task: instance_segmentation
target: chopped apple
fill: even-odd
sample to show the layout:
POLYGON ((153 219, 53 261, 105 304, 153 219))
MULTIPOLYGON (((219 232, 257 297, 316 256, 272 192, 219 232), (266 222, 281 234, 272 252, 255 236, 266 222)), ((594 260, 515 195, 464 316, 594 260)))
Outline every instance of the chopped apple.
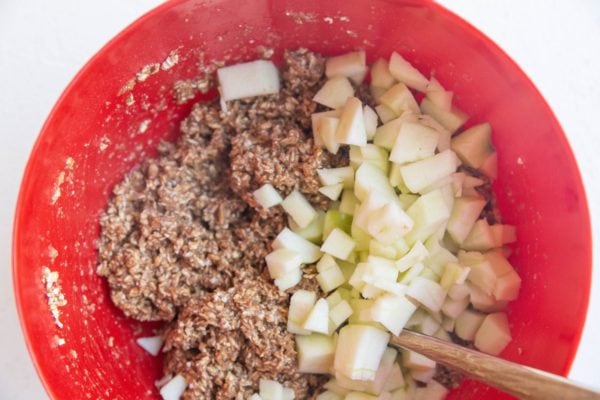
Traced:
POLYGON ((414 122, 409 121, 402 124, 389 158, 393 162, 400 164, 416 161, 430 157, 434 155, 440 135, 437 131, 424 125, 414 122))
POLYGON ((180 375, 176 375, 176 376, 169 380, 165 385, 160 388, 160 394, 163 400, 179 400, 183 394, 187 386, 187 383, 184 377, 180 375))
POLYGON ((363 112, 361 101, 355 97, 349 97, 346 102, 342 110, 342 114, 339 118, 339 124, 336 133, 336 142, 343 144, 349 144, 363 146, 367 144, 367 137, 363 112))
POLYGON ((505 244, 511 243, 516 241, 516 230, 514 226, 510 225, 495 224, 490 226, 490 230, 494 238, 495 246, 499 247, 505 244))
POLYGON ((484 352, 494 355, 500 354, 512 339, 510 334, 510 330, 508 324, 508 320, 505 313, 494 313, 486 316, 476 334, 474 340, 475 347, 484 352))
POLYGON ((249 400, 262 400, 262 398, 258 393, 254 393, 254 394, 250 396, 249 400))
POLYGON ((435 332, 433 336, 441 340, 449 342, 452 342, 452 339, 448 332, 453 330, 453 326, 447 331, 444 327, 449 324, 446 321, 446 319, 450 321, 455 321, 446 317, 443 321, 439 329, 435 332))
POLYGON ((354 169, 349 166, 345 167, 322 169, 318 169, 317 173, 322 184, 325 185, 331 185, 339 183, 344 183, 344 189, 351 189, 354 185, 354 169))
POLYGON ((387 174, 389 167, 389 154, 387 150, 373 144, 367 144, 364 146, 359 147, 360 153, 360 159, 354 158, 360 164, 367 162, 372 164, 376 166, 380 169, 387 174))
POLYGON ((397 362, 394 362, 391 369, 389 374, 385 382, 383 387, 383 391, 388 392, 392 392, 397 389, 405 387, 405 381, 400 366, 397 362))
POLYGON ((463 182, 463 186, 466 188, 472 188, 480 186, 486 183, 485 182, 484 180, 470 175, 465 175, 463 182))
POLYGON ((352 52, 341 55, 328 58, 326 62, 325 73, 328 78, 331 78, 337 76, 341 76, 348 77, 355 76, 364 72, 366 68, 366 56, 365 52, 361 50, 361 51, 352 52))
POLYGON ((338 228, 348 234, 352 233, 351 232, 351 227, 353 219, 351 215, 349 215, 337 210, 329 210, 325 215, 324 221, 323 232, 323 238, 327 238, 333 229, 338 228))
POLYGON ((332 337, 314 333, 307 336, 296 336, 296 345, 298 353, 298 368, 299 372, 305 373, 326 374, 330 373, 333 362, 335 351, 335 343, 332 337))
POLYGON ((503 301, 497 301, 493 295, 489 295, 485 293, 477 287, 469 283, 470 293, 470 301, 474 309, 484 312, 490 312, 499 311, 503 310, 506 306, 507 302, 503 301))
POLYGON ((390 58, 389 65, 389 72, 394 78, 412 88, 421 92, 426 92, 429 81, 421 72, 414 67, 397 52, 393 52, 390 58))
POLYGON ((319 272, 316 277, 316 279, 324 293, 327 293, 335 289, 344 284, 345 278, 340 268, 336 263, 328 268, 319 270, 319 272))
POLYGON ((498 161, 496 152, 492 152, 486 159, 479 169, 482 172, 489 178, 494 181, 497 177, 497 168, 498 161))
MULTIPOLYGON (((323 388, 340 395, 343 397, 349 393, 353 390, 352 388, 348 388, 344 385, 342 384, 346 382, 344 382, 338 381, 335 377, 326 382, 323 386, 323 388)), ((364 382, 358 382, 363 386, 364 382)), ((349 379, 344 377, 344 380, 348 380, 349 382, 349 379)))
POLYGON ((319 192, 324 195, 330 199, 334 201, 338 200, 343 190, 343 183, 339 183, 339 184, 330 185, 321 187, 319 188, 319 192))
POLYGON ((484 208, 487 202, 486 200, 478 197, 463 197, 456 200, 449 219, 447 229, 448 232, 454 241, 459 244, 462 244, 469 234, 484 208))
POLYGON ((329 317, 333 325, 334 329, 336 329, 342 325, 352 314, 353 310, 349 303, 345 300, 343 300, 330 309, 330 313, 329 317))
POLYGON ((461 247, 466 250, 485 251, 498 246, 497 239, 486 219, 484 218, 476 221, 471 231, 462 244, 461 247))
POLYGON ((265 379, 260 379, 259 384, 259 393, 260 397, 264 400, 283 400, 283 386, 279 383, 277 381, 265 379))
POLYGON ((328 304, 326 300, 322 298, 317 301, 311 310, 308 314, 302 326, 303 329, 317 333, 328 334, 329 332, 329 308, 328 304))
POLYGON ((217 74, 221 99, 226 101, 269 94, 278 93, 280 89, 279 73, 277 68, 271 61, 263 60, 258 60, 250 62, 237 64, 224 67, 218 69, 217 74))
POLYGON ((396 141, 398 135, 403 124, 407 122, 416 122, 418 119, 414 113, 408 111, 403 113, 400 117, 395 117, 387 121, 380 117, 382 120, 383 124, 377 128, 373 139, 375 145, 379 146, 388 150, 392 150, 396 141))
POLYGON ((384 391, 384 387, 391 374, 394 365, 398 365, 395 362, 399 352, 395 348, 387 347, 384 352, 377 370, 374 380, 370 382, 368 386, 365 391, 368 393, 375 395, 380 395, 384 391))
POLYGON ((394 85, 396 79, 392 75, 389 70, 389 64, 387 60, 379 58, 381 59, 376 60, 371 67, 371 85, 382 88, 386 89, 394 85))
POLYGON ((283 201, 281 204, 283 208, 294 220, 298 224, 300 228, 304 228, 310 224, 317 216, 317 212, 308 201, 298 190, 294 189, 283 201))
POLYGON ((295 398, 295 393, 293 389, 284 387, 283 390, 282 396, 282 400, 294 400, 295 398))
POLYGON ((493 266, 490 262, 487 260, 471 266, 471 271, 468 277, 469 282, 470 282, 481 290, 488 295, 492 295, 498 278, 498 275, 493 266))
POLYGON ((340 122, 339 118, 335 117, 323 117, 319 119, 317 125, 318 129, 317 133, 321 143, 329 152, 333 154, 337 154, 340 144, 337 140, 337 132, 340 122))
POLYGON ((335 76, 326 81, 313 98, 315 102, 330 108, 337 109, 343 107, 348 97, 352 97, 354 94, 354 89, 348 79, 343 76, 335 76))
POLYGON ((335 228, 329 234, 321 247, 321 251, 343 260, 347 259, 350 254, 354 249, 357 243, 349 235, 339 228, 335 228))
POLYGON ((300 254, 303 263, 314 263, 322 256, 322 252, 320 251, 319 247, 287 228, 284 228, 275 239, 272 244, 273 249, 277 249, 284 248, 293 250, 300 254))
MULTIPOLYGON (((396 199, 396 194, 392 186, 391 186, 385 173, 376 167, 369 163, 364 163, 356 170, 355 181, 355 185, 354 189, 356 197, 362 202, 366 202, 367 198, 376 196, 387 202, 388 201, 396 199)), ((382 206, 384 204, 380 204, 378 207, 382 206)))
POLYGON ((382 207, 371 212, 368 218, 367 232, 384 245, 390 245, 404 236, 412 229, 414 224, 412 220, 402 209, 398 201, 391 201, 382 207))
POLYGON ((401 168, 401 174, 406 185, 413 193, 417 193, 438 181, 450 175, 455 172, 460 163, 454 152, 450 150, 446 150, 431 157, 406 165, 401 168))
POLYGON ((271 278, 276 279, 280 278, 296 269, 300 269, 302 262, 300 254, 296 251, 282 248, 283 249, 277 249, 267 255, 265 259, 271 278))
MULTIPOLYGON (((394 111, 385 105, 381 104, 380 104, 375 107, 376 114, 377 113, 379 117, 379 118, 384 124, 398 117, 394 111)), ((373 95, 378 99, 379 99, 387 89, 382 89, 381 88, 382 92, 377 94, 377 96, 373 95)))
POLYGON ((478 312, 467 309, 457 317, 455 324, 455 332, 457 336, 464 340, 471 341, 475 338, 475 336, 485 317, 485 315, 478 312))
POLYGON ((470 295, 469 287, 465 284, 454 284, 449 288, 448 293, 448 297, 452 299, 453 300, 461 300, 470 295))
POLYGON ((495 285, 493 293, 494 297, 499 301, 510 301, 515 300, 518 296, 520 289, 521 283, 521 279, 517 273, 513 270, 498 278, 495 285))
POLYGON ((375 134, 377 128, 378 122, 378 116, 376 112, 372 108, 367 105, 363 106, 363 114, 365 123, 365 127, 367 135, 367 140, 372 140, 375 134))
POLYGON ((252 193, 255 199, 263 208, 267 209, 273 206, 277 205, 281 203, 283 199, 274 187, 270 184, 265 184, 252 193))
POLYGON ((384 294, 376 299, 371 309, 372 318, 387 328, 392 334, 397 335, 401 332, 405 325, 416 309, 415 305, 403 296, 398 296, 390 294, 384 294))
POLYGON ((441 190, 437 189, 422 195, 405 211, 415 224, 412 230, 405 238, 408 244, 416 243, 418 241, 424 241, 446 224, 450 216, 450 211, 447 206, 445 198, 441 190))
POLYGON ((136 339, 136 343, 151 355, 156 356, 160 353, 164 341, 161 336, 154 336, 152 337, 141 337, 136 339))
POLYGON ((476 168, 481 167, 489 155, 494 152, 491 142, 491 127, 489 123, 485 123, 476 125, 455 136, 451 142, 451 147, 465 164, 471 167, 476 168))
POLYGON ((302 327, 306 319, 316 302, 316 293, 304 290, 297 290, 291 297, 288 313, 287 330, 292 333, 302 335, 307 335, 311 333, 302 327))
POLYGON ((438 80, 433 76, 429 81, 426 90, 426 97, 435 105, 439 108, 445 111, 450 111, 452 107, 453 92, 445 90, 438 80))
POLYGON ((293 218, 289 217, 288 220, 288 224, 291 230, 305 239, 313 243, 321 243, 323 236, 324 225, 325 219, 325 213, 319 210, 317 213, 317 217, 306 227, 302 228, 294 222, 293 218))
POLYGON ((410 284, 407 292, 407 296, 413 299, 432 312, 440 311, 446 296, 446 291, 437 283, 421 277, 415 277, 410 284))
POLYGON ((346 400, 379 400, 377 396, 370 395, 362 392, 351 392, 343 399, 346 400))
POLYGON ((413 246, 410 251, 396 262, 395 266, 398 271, 403 272, 414 265, 421 262, 429 255, 428 251, 423 244, 418 240, 413 246))
POLYGON ((428 381, 426 387, 420 387, 415 390, 415 399, 422 400, 442 400, 445 398, 449 391, 448 389, 438 382, 432 379, 428 381))
POLYGON ((334 360, 334 367, 337 372, 351 379, 362 380, 373 380, 389 340, 389 335, 383 331, 374 327, 365 325, 347 325, 340 330, 334 360))
POLYGON ((344 396, 336 393, 332 391, 327 390, 317 395, 315 399, 318 400, 344 400, 344 396))
MULTIPOLYGON (((338 119, 341 114, 341 110, 332 110, 330 111, 320 112, 311 114, 311 120, 313 136, 314 141, 317 146, 321 147, 325 147, 325 143, 323 141, 322 136, 320 132, 321 128, 321 120, 326 117, 330 117, 336 119, 338 119)), ((334 121, 337 130, 337 123, 340 121, 334 121)), ((329 125, 332 123, 331 121, 324 125, 329 125)), ((330 130, 330 126, 325 127, 330 130)), ((334 152, 332 153, 337 153, 337 150, 334 152)), ((333 138, 335 139, 335 134, 333 138)))
POLYGON ((415 264, 406 271, 404 273, 400 274, 399 283, 408 285, 409 284, 417 277, 422 273, 425 268, 425 267, 422 263, 418 263, 416 264, 415 264))
POLYGON ((419 353, 409 350, 402 350, 402 360, 403 366, 412 370, 430 370, 436 368, 436 362, 424 356, 419 353))
POLYGON ((441 310, 443 314, 455 320, 463 311, 467 309, 470 301, 468 296, 458 300, 454 300, 449 297, 445 300, 441 310))
POLYGON ((383 94, 379 98, 379 102, 390 109, 398 116, 407 111, 410 111, 414 113, 419 113, 419 106, 414 97, 408 88, 404 83, 398 83, 391 87, 383 94))
POLYGON ((438 151, 441 152, 450 149, 452 133, 442 125, 430 116, 424 114, 418 116, 418 121, 422 124, 438 132, 439 136, 437 146, 438 151))
POLYGON ((347 215, 354 215, 355 211, 359 204, 358 198, 355 195, 353 190, 344 189, 342 193, 340 205, 339 207, 339 211, 347 215))
POLYGON ((422 101, 420 106, 421 112, 434 118, 438 122, 452 133, 456 132, 468 119, 468 116, 463 112, 454 107, 449 111, 447 111, 434 104, 430 99, 426 97, 422 101))
POLYGON ((282 292, 296 285, 301 281, 302 277, 302 273, 301 269, 295 269, 278 278, 274 279, 274 283, 282 292))
POLYGON ((444 271, 442 277, 440 281, 440 285, 445 289, 450 289, 453 285, 458 284, 463 284, 467 278, 472 268, 462 266, 455 261, 458 261, 455 257, 454 260, 447 262, 444 267, 444 271))
POLYGON ((359 380, 354 380, 346 377, 342 374, 336 371, 335 374, 335 381, 337 385, 347 391, 346 395, 354 391, 362 391, 366 390, 367 386, 369 385, 369 381, 359 380))

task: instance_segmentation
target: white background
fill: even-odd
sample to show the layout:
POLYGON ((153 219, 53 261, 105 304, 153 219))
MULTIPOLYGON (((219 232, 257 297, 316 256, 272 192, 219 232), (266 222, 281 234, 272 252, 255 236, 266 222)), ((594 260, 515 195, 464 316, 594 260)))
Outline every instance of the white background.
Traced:
MULTIPOLYGON (((22 172, 32 145, 45 118, 63 89, 86 61, 106 42, 137 17, 161 2, 157 0, 114 0, 92 1, 68 0, 0 0, 0 189, 0 326, 0 399, 30 400, 47 398, 38 380, 26 351, 16 315, 11 284, 10 257, 11 227, 15 203, 22 172)), ((600 223, 600 132, 597 123, 600 112, 600 1, 520 0, 501 1, 439 0, 443 4, 465 18, 493 39, 521 65, 545 96, 561 122, 576 155, 586 186, 596 241, 593 254, 599 254, 598 242, 600 223)), ((592 299, 584 336, 570 376, 574 379, 600 388, 600 263, 595 261, 592 299)))

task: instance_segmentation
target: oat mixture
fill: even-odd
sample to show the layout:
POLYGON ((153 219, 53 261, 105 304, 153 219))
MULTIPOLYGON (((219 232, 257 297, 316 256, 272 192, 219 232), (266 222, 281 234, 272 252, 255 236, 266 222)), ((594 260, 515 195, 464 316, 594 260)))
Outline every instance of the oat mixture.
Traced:
MULTIPOLYGON (((315 169, 348 164, 347 153, 341 152, 335 156, 315 146, 310 131, 310 116, 318 107, 311 99, 323 82, 324 58, 305 50, 285 53, 282 88, 278 94, 230 102, 226 113, 222 112, 217 102, 196 104, 191 113, 181 124, 181 135, 177 143, 162 143, 159 147, 159 157, 145 162, 130 173, 115 189, 107 210, 102 217, 98 273, 108 279, 113 302, 128 316, 143 321, 160 320, 170 322, 166 328, 166 374, 182 374, 189 384, 183 399, 216 398, 245 398, 257 390, 259 378, 273 378, 295 389, 296 399, 308 398, 322 382, 318 377, 298 373, 293 337, 286 329, 288 294, 283 294, 270 282, 264 260, 273 239, 287 225, 287 218, 279 208, 263 210, 255 201, 251 193, 265 183, 271 183, 281 194, 287 194, 297 187, 317 208, 326 209, 330 201, 318 192, 319 183, 315 169)), ((308 272, 303 287, 319 288, 308 272)))

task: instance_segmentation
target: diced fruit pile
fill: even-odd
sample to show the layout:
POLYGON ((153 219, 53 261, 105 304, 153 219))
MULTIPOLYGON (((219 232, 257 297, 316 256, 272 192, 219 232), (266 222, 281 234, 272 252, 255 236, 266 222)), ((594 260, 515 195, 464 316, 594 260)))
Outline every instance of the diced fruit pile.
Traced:
POLYGON ((318 282, 326 298, 305 290, 296 290, 290 300, 288 330, 296 335, 300 372, 332 375, 318 399, 325 400, 410 399, 442 399, 448 390, 433 379, 435 362, 407 350, 400 353, 388 346, 389 338, 407 328, 446 340, 453 334, 487 353, 499 354, 511 340, 507 319, 502 309, 519 294, 521 280, 506 258, 508 250, 502 246, 515 240, 515 227, 490 223, 481 215, 489 200, 476 189, 496 177, 496 154, 491 142, 491 126, 484 122, 457 133, 468 117, 452 105, 452 92, 446 91, 435 78, 428 79, 396 52, 387 60, 379 59, 371 67, 371 92, 378 105, 373 109, 355 97, 355 85, 361 83, 368 71, 364 52, 354 52, 326 60, 327 81, 314 97, 314 101, 332 110, 312 114, 314 140, 318 145, 335 154, 342 146, 350 145, 350 166, 318 170, 322 193, 334 202, 326 213, 316 211, 300 192, 294 191, 283 199, 271 185, 265 185, 254 193, 256 199, 265 209, 280 204, 290 216, 289 226, 278 235, 266 260, 271 277, 281 290, 288 290, 301 282, 303 265, 316 263, 318 282), (419 105, 414 92, 421 92, 423 97, 419 105), (427 384, 417 388, 415 381, 427 384), (468 172, 479 170, 478 177, 468 172))

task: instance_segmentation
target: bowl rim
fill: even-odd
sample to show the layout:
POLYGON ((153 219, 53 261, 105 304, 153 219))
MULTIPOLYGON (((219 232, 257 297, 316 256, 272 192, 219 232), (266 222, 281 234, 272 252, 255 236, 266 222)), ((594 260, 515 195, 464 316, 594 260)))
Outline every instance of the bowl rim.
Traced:
MULTIPOLYGON (((32 334, 25 320, 26 314, 21 300, 24 294, 17 278, 19 267, 17 254, 21 251, 17 245, 18 239, 21 235, 20 222, 23 217, 22 205, 33 174, 32 168, 33 160, 37 157, 42 140, 58 110, 83 77, 96 61, 131 32, 135 30, 146 21, 189 0, 169 0, 144 13, 120 31, 98 50, 94 54, 79 70, 67 85, 53 105, 40 130, 32 147, 22 176, 15 208, 13 222, 11 252, 12 285, 20 326, 30 359, 45 390, 51 399, 59 399, 45 370, 41 365, 32 334)), ((530 78, 514 59, 489 37, 465 19, 434 0, 405 0, 397 2, 424 4, 434 12, 444 15, 467 31, 469 35, 484 43, 487 48, 497 56, 506 60, 513 68, 530 90, 538 94, 539 100, 548 113, 549 121, 556 129, 566 157, 575 167, 575 178, 574 185, 583 200, 581 212, 585 233, 588 264, 587 268, 588 284, 585 288, 585 303, 583 317, 578 327, 578 332, 573 338, 571 350, 560 373, 565 377, 570 370, 579 347, 589 311, 589 304, 591 293, 591 278, 593 263, 591 222, 586 191, 578 164, 565 132, 549 104, 530 78)))

